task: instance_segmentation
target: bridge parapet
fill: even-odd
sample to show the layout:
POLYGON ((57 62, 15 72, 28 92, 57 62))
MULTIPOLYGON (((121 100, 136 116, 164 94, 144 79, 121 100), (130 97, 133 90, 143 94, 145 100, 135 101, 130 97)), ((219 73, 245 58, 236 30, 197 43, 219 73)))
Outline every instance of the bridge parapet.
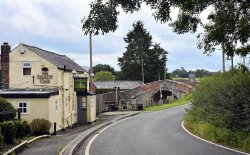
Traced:
POLYGON ((148 106, 152 105, 152 96, 161 90, 166 90, 171 92, 178 98, 185 96, 183 95, 192 91, 193 87, 189 85, 176 81, 170 80, 166 80, 164 81, 155 81, 138 87, 133 90, 131 90, 132 101, 136 104, 143 104, 144 106, 148 106))

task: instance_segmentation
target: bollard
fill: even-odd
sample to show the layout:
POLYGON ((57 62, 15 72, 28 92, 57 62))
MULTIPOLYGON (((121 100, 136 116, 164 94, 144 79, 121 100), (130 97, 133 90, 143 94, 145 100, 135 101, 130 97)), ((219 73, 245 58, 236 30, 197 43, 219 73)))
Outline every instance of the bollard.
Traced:
POLYGON ((54 133, 52 134, 56 135, 56 122, 54 122, 54 133))

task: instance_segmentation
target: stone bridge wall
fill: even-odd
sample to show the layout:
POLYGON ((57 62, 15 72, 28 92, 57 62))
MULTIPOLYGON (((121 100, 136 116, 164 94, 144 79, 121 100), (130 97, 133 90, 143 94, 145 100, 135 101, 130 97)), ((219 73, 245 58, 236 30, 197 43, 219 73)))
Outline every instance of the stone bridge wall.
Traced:
MULTIPOLYGON (((118 101, 119 103, 124 102, 130 104, 134 104, 135 106, 138 104, 143 104, 144 107, 151 106, 153 101, 152 99, 153 95, 157 93, 160 89, 162 90, 166 90, 172 92, 177 98, 181 98, 187 93, 191 92, 193 88, 192 86, 179 82, 170 80, 166 80, 164 81, 156 81, 142 85, 132 90, 118 92, 118 101)), ((97 95, 97 101, 99 105, 104 103, 111 102, 115 103, 116 101, 115 92, 111 92, 109 93, 97 95), (99 101, 98 98, 102 100, 103 101, 99 101)), ((104 107, 103 105, 100 107, 104 107)))

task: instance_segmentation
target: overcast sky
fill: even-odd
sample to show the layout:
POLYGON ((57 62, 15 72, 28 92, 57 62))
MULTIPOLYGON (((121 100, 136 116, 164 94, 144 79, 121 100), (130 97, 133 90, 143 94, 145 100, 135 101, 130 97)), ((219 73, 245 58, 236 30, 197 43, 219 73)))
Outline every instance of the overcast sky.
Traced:
MULTIPOLYGON (((34 46, 61 54, 65 54, 76 62, 81 65, 89 66, 89 44, 88 36, 84 36, 81 27, 81 19, 88 14, 90 9, 89 5, 92 0, 75 0, 73 1, 65 0, 0 0, 0 43, 7 42, 14 48, 16 46, 20 43, 23 43, 34 46)), ((160 43, 163 48, 169 52, 168 57, 167 68, 171 71, 183 67, 187 70, 204 69, 212 71, 221 71, 221 54, 219 50, 210 56, 205 55, 202 50, 197 49, 196 44, 197 43, 196 34, 176 35, 168 25, 157 23, 152 16, 152 12, 149 7, 144 6, 142 10, 133 14, 126 14, 121 12, 119 19, 119 27, 116 32, 102 36, 102 35, 93 37, 93 65, 100 64, 108 64, 118 70, 120 70, 117 59, 122 56, 126 45, 123 40, 128 31, 132 29, 132 24, 139 19, 143 21, 146 29, 151 33, 154 42, 160 43)), ((177 10, 174 10, 172 15, 176 18, 177 10)), ((227 62, 226 67, 228 68, 230 63, 227 62)), ((236 62, 241 59, 236 58, 236 62)))

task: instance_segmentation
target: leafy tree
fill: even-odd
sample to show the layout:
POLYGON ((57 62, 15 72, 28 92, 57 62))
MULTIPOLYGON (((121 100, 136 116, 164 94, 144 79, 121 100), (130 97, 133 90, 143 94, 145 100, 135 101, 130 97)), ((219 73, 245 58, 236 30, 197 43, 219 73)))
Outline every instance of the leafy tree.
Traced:
MULTIPOLYGON (((199 78, 202 78, 207 76, 211 76, 211 73, 209 71, 202 69, 198 69, 194 71, 195 76, 199 78)), ((189 72, 190 72, 190 71, 189 70, 189 72)))
POLYGON ((152 36, 147 31, 144 27, 144 25, 141 21, 137 21, 137 22, 133 24, 133 30, 129 31, 125 38, 124 39, 125 43, 127 43, 126 51, 124 52, 122 57, 118 58, 119 65, 120 65, 123 78, 127 80, 142 80, 142 67, 143 67, 145 82, 149 82, 154 81, 159 79, 159 72, 162 76, 164 73, 165 64, 166 60, 166 56, 167 52, 157 44, 153 45, 152 42, 152 36))
POLYGON ((99 71, 101 72, 97 72, 93 80, 96 81, 111 81, 115 80, 115 76, 110 72, 106 71, 99 71))
MULTIPOLYGON (((0 97, 0 112, 5 111, 9 111, 14 110, 14 108, 11 104, 11 103, 6 100, 5 99, 0 97)), ((0 122, 7 121, 13 119, 16 115, 16 113, 14 113, 10 114, 4 115, 0 117, 0 122)))
POLYGON ((182 67, 181 69, 177 69, 172 72, 171 75, 173 77, 187 78, 188 78, 189 75, 187 71, 182 67))
MULTIPOLYGON (((245 12, 245 7, 248 5, 243 3, 242 4, 235 1, 226 1, 228 2, 219 1, 216 8, 214 10, 216 11, 211 12, 208 17, 209 23, 203 26, 205 33, 201 35, 198 35, 198 37, 203 36, 198 45, 199 48, 203 48, 205 52, 209 54, 212 52, 214 52, 217 46, 221 46, 222 53, 228 55, 226 56, 231 57, 232 65, 233 68, 233 55, 238 54, 245 56, 250 50, 250 46, 246 43, 249 41, 250 33, 249 13, 245 12), (242 47, 237 47, 237 43, 241 43, 242 47)), ((225 71, 225 65, 223 64, 223 71, 225 71)), ((249 8, 249 3, 248 6, 249 8)))
POLYGON ((115 71, 114 76, 115 74, 115 80, 126 80, 124 77, 123 72, 119 71, 115 71))
POLYGON ((124 12, 129 13, 140 10, 143 2, 144 3, 152 8, 151 9, 155 11, 153 15, 158 22, 165 23, 172 20, 170 16, 171 7, 179 8, 178 19, 169 24, 177 34, 181 34, 189 32, 193 33, 197 31, 198 24, 204 26, 205 32, 201 47, 204 48, 206 53, 208 52, 214 51, 214 47, 219 45, 222 46, 222 51, 231 57, 235 54, 245 55, 250 52, 249 48, 250 24, 250 4, 248 0, 223 0, 219 1, 215 0, 202 0, 198 1, 194 0, 166 0, 162 1, 154 0, 104 0, 97 0, 90 4, 91 10, 88 16, 82 20, 83 25, 82 28, 85 34, 91 32, 97 35, 101 32, 102 34, 106 33, 113 32, 117 29, 117 16, 119 15, 118 8, 120 7, 124 12), (200 19, 200 14, 208 8, 212 11, 207 17, 209 24, 204 24, 200 19), (242 46, 238 49, 236 48, 237 42, 240 42, 242 46))
POLYGON ((109 65, 105 64, 99 64, 93 67, 93 73, 96 74, 98 72, 103 71, 107 71, 112 73, 113 75, 115 73, 114 68, 109 65))

